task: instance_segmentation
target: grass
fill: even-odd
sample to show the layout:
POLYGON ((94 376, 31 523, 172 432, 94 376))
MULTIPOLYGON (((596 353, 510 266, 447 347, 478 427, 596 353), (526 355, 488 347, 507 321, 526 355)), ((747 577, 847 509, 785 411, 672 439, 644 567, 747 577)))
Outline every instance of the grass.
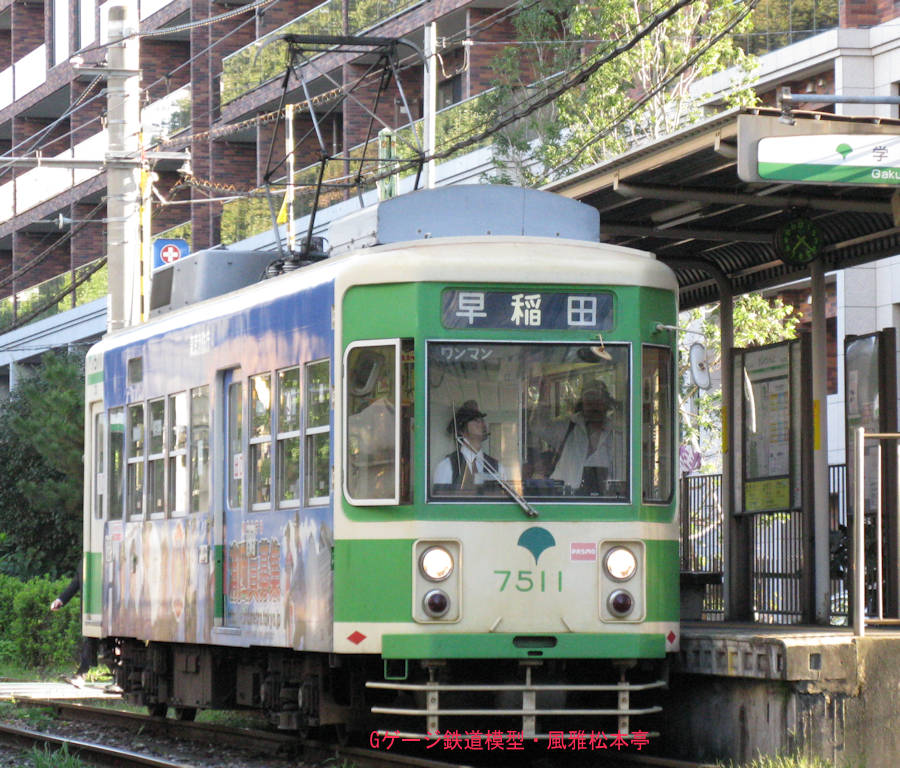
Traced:
POLYGON ((30 757, 33 768, 88 768, 87 764, 77 757, 69 754, 67 745, 64 744, 62 748, 52 751, 45 746, 43 749, 33 748, 30 757))
POLYGON ((23 706, 14 701, 0 701, 0 720, 17 720, 23 722, 26 727, 36 730, 45 730, 57 720, 56 716, 52 709, 45 707, 34 707, 26 705, 23 706))
POLYGON ((833 768, 833 763, 821 759, 817 757, 804 757, 803 756, 768 756, 760 757, 748 763, 743 763, 738 766, 732 762, 716 764, 722 768, 833 768))

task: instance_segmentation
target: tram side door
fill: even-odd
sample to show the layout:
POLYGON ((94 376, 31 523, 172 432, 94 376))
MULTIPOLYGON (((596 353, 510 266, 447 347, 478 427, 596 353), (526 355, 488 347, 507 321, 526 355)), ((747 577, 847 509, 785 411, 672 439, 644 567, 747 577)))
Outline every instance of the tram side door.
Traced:
POLYGON ((248 584, 247 566, 248 562, 247 542, 244 533, 244 434, 244 381, 240 368, 224 372, 223 383, 224 405, 222 410, 224 421, 223 427, 224 449, 220 454, 224 463, 222 470, 223 481, 221 491, 223 495, 222 567, 223 623, 225 627, 240 627, 241 607, 245 600, 248 584))
POLYGON ((84 524, 83 535, 83 585, 82 594, 84 629, 83 634, 99 634, 102 617, 102 599, 104 558, 108 555, 105 550, 106 496, 106 416, 102 401, 91 402, 89 420, 86 426, 88 441, 89 459, 87 463, 84 524), (94 627, 95 631, 88 633, 88 627, 94 627))

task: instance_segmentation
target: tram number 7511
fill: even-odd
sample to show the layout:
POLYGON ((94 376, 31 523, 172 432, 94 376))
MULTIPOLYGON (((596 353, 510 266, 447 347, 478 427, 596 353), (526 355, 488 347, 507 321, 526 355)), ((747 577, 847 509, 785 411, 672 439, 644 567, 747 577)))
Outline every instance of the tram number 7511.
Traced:
POLYGON ((520 570, 515 572, 508 570, 496 570, 493 572, 503 578, 498 591, 503 592, 509 587, 521 592, 526 592, 537 590, 541 592, 554 591, 562 592, 563 571, 555 572, 542 570, 537 571, 527 570, 520 570))

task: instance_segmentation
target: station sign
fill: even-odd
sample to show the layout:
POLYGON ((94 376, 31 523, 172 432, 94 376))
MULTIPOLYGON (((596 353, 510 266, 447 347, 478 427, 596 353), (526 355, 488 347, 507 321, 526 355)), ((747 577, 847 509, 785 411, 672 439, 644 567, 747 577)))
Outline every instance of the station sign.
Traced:
POLYGON ((900 186, 900 135, 870 134, 822 134, 814 135, 780 136, 760 139, 758 146, 757 167, 760 178, 769 180, 813 183, 900 186))
POLYGON ((797 118, 793 123, 775 115, 739 114, 737 120, 737 175, 743 182, 755 182, 883 187, 900 187, 900 130, 895 122, 878 123, 841 120, 797 118))
POLYGON ((161 267, 179 260, 188 255, 190 251, 190 247, 187 241, 183 239, 170 239, 158 238, 153 241, 153 270, 157 269, 161 267))

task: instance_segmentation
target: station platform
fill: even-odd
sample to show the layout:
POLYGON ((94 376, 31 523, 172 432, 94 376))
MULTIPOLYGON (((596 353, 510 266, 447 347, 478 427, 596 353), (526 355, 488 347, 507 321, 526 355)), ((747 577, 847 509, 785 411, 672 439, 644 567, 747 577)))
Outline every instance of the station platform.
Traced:
POLYGON ((16 682, 5 680, 0 680, 0 700, 47 699, 88 700, 109 699, 114 700, 121 699, 121 695, 117 693, 107 693, 104 689, 107 683, 86 683, 84 687, 80 688, 62 681, 56 682, 16 682))
POLYGON ((867 626, 865 635, 856 637, 848 627, 781 625, 686 621, 681 626, 681 649, 673 664, 667 702, 665 731, 674 741, 669 748, 689 759, 748 761, 761 754, 795 753, 819 757, 839 767, 894 768, 900 749, 900 626, 867 626))

